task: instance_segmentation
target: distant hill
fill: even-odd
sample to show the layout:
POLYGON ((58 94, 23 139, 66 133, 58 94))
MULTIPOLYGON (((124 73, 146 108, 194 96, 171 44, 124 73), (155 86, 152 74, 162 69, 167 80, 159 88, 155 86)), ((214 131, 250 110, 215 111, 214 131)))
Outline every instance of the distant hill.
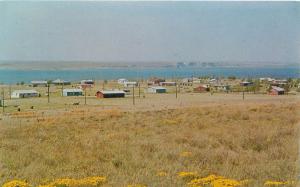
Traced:
POLYGON ((50 70, 79 69, 102 68, 208 68, 225 67, 223 68, 230 67, 272 67, 276 68, 287 67, 292 67, 299 68, 299 63, 291 62, 287 63, 281 62, 221 62, 223 61, 217 62, 202 62, 198 61, 176 62, 101 62, 79 61, 4 61, 0 62, 0 69, 13 69, 36 70, 50 70))

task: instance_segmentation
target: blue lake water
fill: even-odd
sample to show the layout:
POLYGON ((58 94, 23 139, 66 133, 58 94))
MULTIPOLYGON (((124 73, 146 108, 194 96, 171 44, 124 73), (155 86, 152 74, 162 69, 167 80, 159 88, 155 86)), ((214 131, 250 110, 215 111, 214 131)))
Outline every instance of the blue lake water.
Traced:
POLYGON ((155 76, 157 77, 168 78, 178 77, 179 78, 188 77, 207 76, 222 77, 222 76, 251 77, 255 78, 260 77, 287 78, 300 78, 299 68, 181 68, 145 68, 141 69, 137 68, 104 68, 102 69, 91 69, 69 70, 20 70, 4 69, 0 69, 0 83, 6 83, 4 84, 21 82, 22 81, 26 83, 30 82, 32 80, 53 80, 58 78, 71 81, 78 81, 83 79, 108 80, 116 79, 120 78, 135 79, 147 78, 155 76))

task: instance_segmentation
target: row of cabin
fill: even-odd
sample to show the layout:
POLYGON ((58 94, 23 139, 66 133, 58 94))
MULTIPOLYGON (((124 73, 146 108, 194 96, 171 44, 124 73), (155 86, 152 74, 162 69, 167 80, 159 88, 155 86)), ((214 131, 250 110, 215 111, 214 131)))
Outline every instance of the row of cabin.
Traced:
MULTIPOLYGON (((117 90, 114 90, 110 91, 100 91, 96 92, 96 97, 99 98, 110 98, 125 97, 126 92, 124 91, 117 90)), ((11 93, 11 98, 23 98, 34 97, 38 97, 41 95, 35 90, 16 90, 11 93)), ((81 96, 84 94, 83 93, 82 89, 78 89, 74 88, 76 89, 63 89, 63 96, 81 96)), ((166 88, 159 86, 152 86, 147 89, 148 94, 149 93, 165 93, 167 92, 166 88)), ((282 87, 272 86, 270 91, 269 94, 272 95, 282 95, 286 92, 285 91, 282 87)), ((210 89, 209 85, 201 85, 195 88, 194 87, 194 92, 206 92, 210 91, 210 89)), ((215 89, 222 91, 228 91, 230 86, 226 85, 222 85, 220 86, 214 86, 215 89)))
POLYGON ((211 91, 211 88, 213 88, 213 90, 224 92, 228 92, 230 90, 230 86, 228 85, 215 85, 211 86, 206 84, 207 85, 203 84, 205 85, 200 85, 194 88, 194 92, 207 92, 211 91))
MULTIPOLYGON (((283 95, 285 92, 284 88, 283 88, 276 86, 272 86, 270 91, 269 94, 272 95, 283 95)), ((199 85, 198 87, 194 88, 194 92, 206 92, 210 91, 211 87, 209 85, 199 85)), ((213 90, 222 91, 229 91, 230 89, 229 85, 214 85, 216 86, 211 86, 215 89, 213 90)))
MULTIPOLYGON (((24 98, 35 97, 39 97, 40 95, 40 93, 35 90, 16 90, 11 93, 11 98, 24 98)), ((63 96, 81 96, 83 95, 83 91, 80 89, 64 89, 63 92, 63 96)))
MULTIPOLYGON (((113 90, 109 91, 99 91, 96 93, 96 97, 99 98, 110 98, 125 97, 126 93, 125 91, 117 90, 113 90)), ((166 88, 158 86, 153 86, 155 87, 149 87, 147 90, 148 93, 166 93, 166 88)))
MULTIPOLYGON (((103 91, 97 91, 96 94, 95 94, 97 98, 112 98, 125 97, 125 91, 117 90, 105 90, 103 91)), ((38 92, 35 90, 16 90, 12 92, 11 97, 12 98, 23 98, 36 97, 40 96, 39 92, 38 92)), ((75 89, 63 89, 63 96, 83 96, 83 90, 74 88, 75 89)), ((166 93, 166 88, 157 86, 158 87, 149 87, 147 91, 150 93, 166 93)))
MULTIPOLYGON (((148 86, 154 85, 165 86, 176 86, 176 82, 167 82, 163 79, 155 78, 153 78, 148 81, 148 86)), ((129 87, 138 86, 138 82, 133 81, 131 82, 126 79, 122 78, 123 79, 118 79, 118 84, 124 85, 124 87, 129 87)))
MULTIPOLYGON (((48 84, 48 82, 43 80, 42 81, 38 80, 34 80, 30 82, 33 88, 34 87, 46 87, 48 84)), ((58 79, 55 80, 51 81, 51 84, 56 85, 69 85, 72 83, 69 81, 58 79)), ((84 87, 91 87, 89 86, 94 85, 94 81, 92 80, 81 80, 80 83, 81 86, 84 87)))
MULTIPOLYGON (((47 81, 43 81, 33 80, 35 81, 31 81, 32 88, 33 87, 45 87, 49 84, 48 83, 47 81)), ((54 85, 69 85, 72 83, 69 81, 58 79, 55 80, 50 83, 54 85)))

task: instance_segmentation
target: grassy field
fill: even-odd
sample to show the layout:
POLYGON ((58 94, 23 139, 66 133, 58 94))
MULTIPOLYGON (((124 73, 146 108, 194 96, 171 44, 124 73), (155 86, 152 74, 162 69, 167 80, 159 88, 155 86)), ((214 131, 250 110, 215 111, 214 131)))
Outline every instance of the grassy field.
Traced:
POLYGON ((129 184, 143 184, 149 186, 184 186, 193 178, 205 177, 211 174, 220 175, 231 179, 242 180, 249 179, 248 186, 262 186, 267 180, 278 181, 295 181, 298 173, 298 141, 299 103, 296 96, 250 96, 243 102, 240 95, 230 94, 201 95, 185 94, 176 100, 174 95, 166 94, 162 95, 150 95, 137 100, 137 105, 133 107, 130 99, 97 100, 101 105, 90 101, 90 106, 63 106, 61 110, 48 108, 23 112, 7 114, 1 117, 0 134, 0 184, 13 179, 25 180, 34 185, 49 183, 53 180, 68 177, 76 179, 93 176, 107 176, 106 186, 125 186, 129 184), (185 177, 178 176, 178 172, 193 172, 191 176, 185 177))

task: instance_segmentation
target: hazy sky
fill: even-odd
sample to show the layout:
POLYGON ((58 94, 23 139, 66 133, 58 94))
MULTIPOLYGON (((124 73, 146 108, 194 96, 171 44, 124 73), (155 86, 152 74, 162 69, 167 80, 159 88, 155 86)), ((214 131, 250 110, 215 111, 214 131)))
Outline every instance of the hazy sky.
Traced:
POLYGON ((267 61, 300 62, 300 2, 156 2, 25 2, 0 2, 0 60, 69 60, 108 61, 190 61, 194 60, 201 61, 267 61))

